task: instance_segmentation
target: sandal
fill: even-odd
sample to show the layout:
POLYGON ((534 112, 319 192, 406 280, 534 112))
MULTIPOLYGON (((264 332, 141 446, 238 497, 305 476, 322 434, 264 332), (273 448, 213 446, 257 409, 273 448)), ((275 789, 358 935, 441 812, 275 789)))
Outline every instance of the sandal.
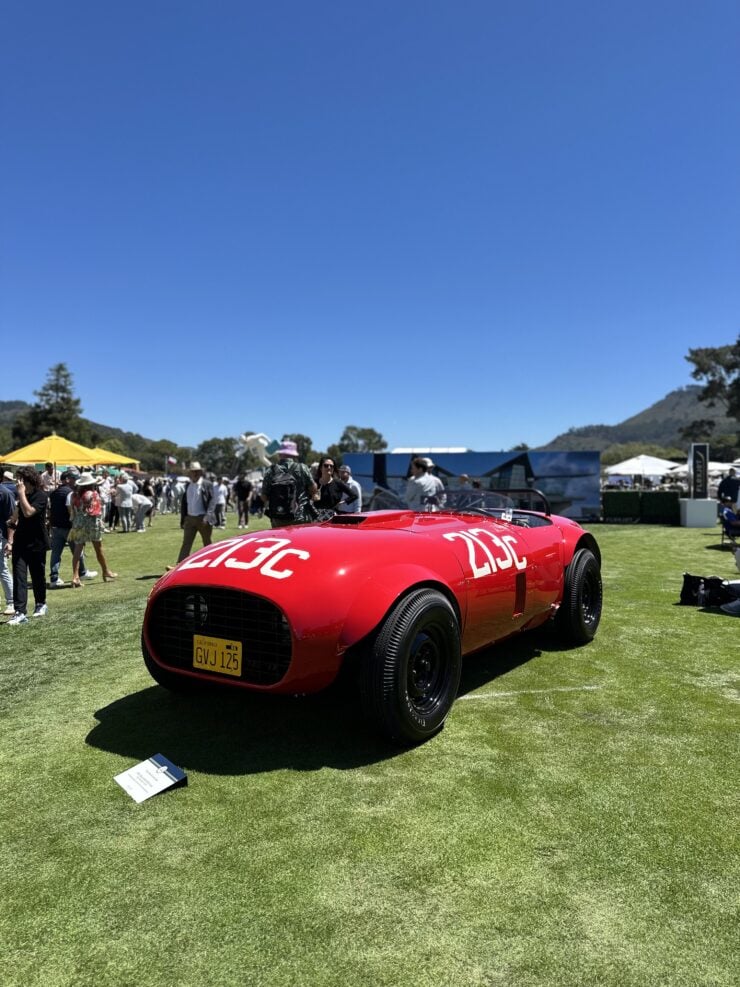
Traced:
POLYGON ((79 578, 77 580, 73 579, 71 582, 72 587, 75 588, 84 588, 84 582, 83 584, 79 578))
POLYGON ((118 578, 118 574, 113 572, 103 573, 103 578, 104 582, 111 581, 118 578))

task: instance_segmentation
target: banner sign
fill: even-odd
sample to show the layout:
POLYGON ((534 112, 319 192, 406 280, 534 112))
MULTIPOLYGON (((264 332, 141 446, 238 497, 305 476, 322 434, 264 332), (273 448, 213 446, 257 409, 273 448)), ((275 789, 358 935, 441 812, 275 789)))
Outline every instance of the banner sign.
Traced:
POLYGON ((688 462, 691 483, 690 490, 690 497, 694 499, 708 499, 709 494, 708 479, 709 447, 708 443, 693 443, 690 448, 689 463, 688 462))

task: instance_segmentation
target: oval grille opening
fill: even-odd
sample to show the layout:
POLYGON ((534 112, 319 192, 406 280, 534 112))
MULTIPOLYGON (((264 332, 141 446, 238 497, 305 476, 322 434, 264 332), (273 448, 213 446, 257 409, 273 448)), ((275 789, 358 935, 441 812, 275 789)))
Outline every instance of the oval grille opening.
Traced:
POLYGON ((241 642, 243 659, 241 681, 263 685, 277 684, 289 669, 292 653, 292 642, 289 625, 282 611, 269 601, 235 590, 204 587, 176 587, 159 595, 153 604, 148 623, 148 633, 156 657, 169 666, 189 670, 193 668, 193 636, 197 634, 241 642))

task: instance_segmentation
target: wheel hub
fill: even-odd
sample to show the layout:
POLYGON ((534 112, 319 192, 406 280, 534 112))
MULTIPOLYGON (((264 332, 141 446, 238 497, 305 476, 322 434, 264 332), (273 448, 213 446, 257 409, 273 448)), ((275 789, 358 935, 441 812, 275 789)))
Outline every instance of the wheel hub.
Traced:
POLYGON ((437 643, 427 634, 422 632, 416 635, 412 644, 409 660, 408 685, 409 697, 415 705, 422 704, 431 697, 438 685, 441 662, 441 657, 437 643))

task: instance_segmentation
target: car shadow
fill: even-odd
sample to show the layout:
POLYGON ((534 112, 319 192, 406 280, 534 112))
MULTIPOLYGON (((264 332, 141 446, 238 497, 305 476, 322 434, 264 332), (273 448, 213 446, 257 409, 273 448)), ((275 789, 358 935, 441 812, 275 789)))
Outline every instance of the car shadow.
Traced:
MULTIPOLYGON (((525 664, 551 648, 545 647, 539 634, 533 633, 519 636, 484 649, 464 658, 458 697, 475 691, 483 686, 525 664)), ((544 642, 546 644, 555 642, 544 642)))
POLYGON ((346 699, 334 688, 313 696, 281 696, 213 689, 196 695, 177 695, 157 685, 118 699, 94 713, 98 723, 85 738, 90 746, 139 760, 161 752, 182 768, 210 774, 237 775, 283 770, 312 771, 327 767, 349 770, 397 756, 402 750, 373 735, 360 717, 358 702, 346 699))
MULTIPOLYGON (((379 737, 362 718, 357 691, 349 675, 323 693, 309 696, 286 696, 221 689, 207 690, 197 695, 179 695, 155 685, 114 701, 94 713, 98 722, 86 737, 87 745, 139 761, 160 752, 184 769, 219 775, 240 775, 282 770, 312 771, 327 767, 345 770, 391 759, 405 750, 379 737)), ((458 696, 465 695, 504 675, 541 654, 562 649, 554 636, 540 630, 487 648, 465 659, 458 696)))

